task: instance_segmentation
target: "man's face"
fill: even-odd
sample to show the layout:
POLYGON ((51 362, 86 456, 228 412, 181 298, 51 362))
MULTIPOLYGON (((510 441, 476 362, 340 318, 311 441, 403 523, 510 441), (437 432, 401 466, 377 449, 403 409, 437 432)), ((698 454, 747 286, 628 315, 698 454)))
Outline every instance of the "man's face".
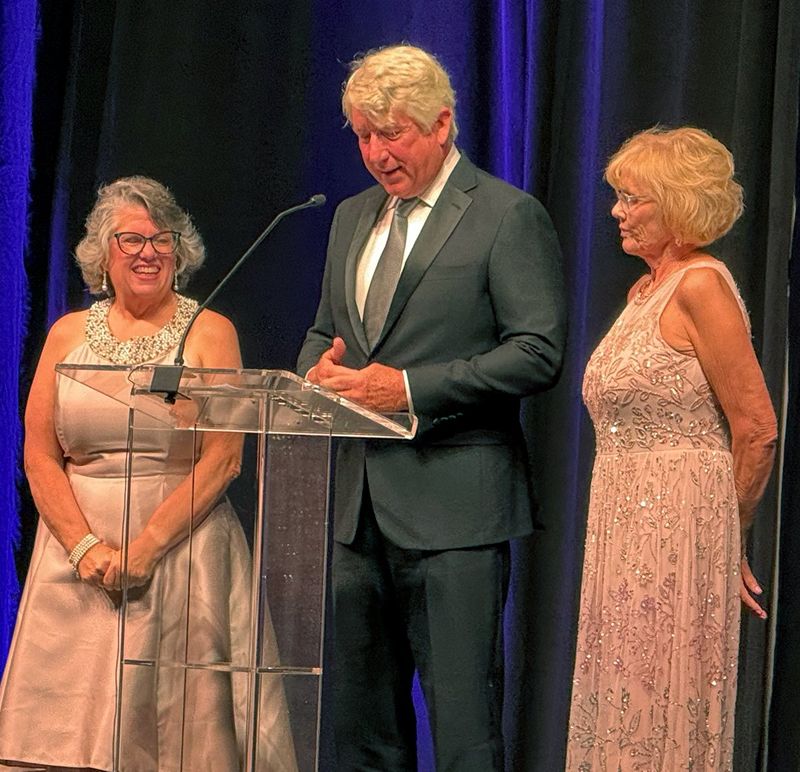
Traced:
POLYGON ((377 126, 356 108, 351 111, 351 125, 358 138, 360 152, 366 168, 386 191, 389 195, 407 198, 419 195, 429 186, 440 169, 449 149, 448 135, 450 130, 451 114, 450 109, 442 108, 430 132, 426 135, 406 114, 396 111, 386 121, 377 126))

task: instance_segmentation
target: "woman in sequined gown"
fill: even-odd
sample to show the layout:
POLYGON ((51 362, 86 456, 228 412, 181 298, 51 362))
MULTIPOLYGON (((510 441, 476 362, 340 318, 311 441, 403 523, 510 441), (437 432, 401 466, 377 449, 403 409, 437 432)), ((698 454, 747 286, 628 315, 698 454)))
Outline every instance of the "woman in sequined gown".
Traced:
POLYGON ((583 393, 596 432, 596 456, 591 485, 567 753, 567 769, 581 772, 731 770, 741 602, 763 619, 766 615, 756 598, 761 591, 747 564, 742 545, 771 470, 776 434, 775 416, 750 339, 748 317, 729 270, 702 248, 729 231, 742 209, 742 189, 733 179, 733 160, 727 149, 704 131, 651 129, 629 139, 610 160, 605 177, 618 196, 611 213, 618 221, 623 251, 643 258, 650 270, 630 290, 627 306, 593 354, 586 368, 583 393))
MULTIPOLYGON (((26 412, 25 468, 41 519, 0 693, 0 759, 47 769, 111 770, 117 685, 119 607, 123 580, 120 550, 125 488, 128 406, 53 370, 59 362, 94 365, 170 363, 197 303, 177 293, 177 287, 204 259, 203 244, 191 221, 161 184, 143 177, 123 178, 101 189, 76 254, 90 292, 108 291, 112 297, 58 320, 49 333, 31 389, 26 412), (73 550, 89 534, 91 547, 78 559, 73 550)), ((233 772, 241 766, 247 683, 221 669, 184 670, 169 663, 246 661, 249 620, 250 556, 241 526, 223 493, 240 468, 241 444, 236 434, 205 433, 199 450, 193 449, 191 433, 152 431, 138 435, 142 443, 132 474, 125 657, 155 662, 151 667, 126 667, 123 673, 120 769, 130 772, 233 772), (190 555, 187 535, 191 519, 193 530, 190 555), (187 606, 191 608, 191 627, 187 635, 187 606), (189 475, 195 459, 194 487, 189 475)), ((240 360, 236 331, 226 318, 207 310, 199 315, 186 341, 186 362, 195 367, 239 368, 240 360)), ((297 767, 281 688, 263 698, 260 770, 294 772, 297 767)))

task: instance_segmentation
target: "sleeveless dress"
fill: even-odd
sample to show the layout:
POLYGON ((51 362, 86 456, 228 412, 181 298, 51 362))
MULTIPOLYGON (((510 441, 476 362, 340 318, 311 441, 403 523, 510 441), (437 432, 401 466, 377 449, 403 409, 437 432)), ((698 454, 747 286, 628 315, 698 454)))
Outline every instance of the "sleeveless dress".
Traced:
MULTIPOLYGON (((63 548, 40 519, 0 694, 0 759, 60 767, 88 767, 111 771, 118 654, 119 598, 75 579, 63 548)), ((191 547, 191 590, 187 599, 188 540, 178 544, 159 562, 148 585, 129 596, 126 635, 126 656, 173 662, 245 661, 249 630, 250 554, 240 521, 224 498, 195 530, 191 547), (193 608, 191 631, 185 635, 187 604, 193 608)), ((246 675, 192 669, 184 680, 180 668, 125 668, 123 686, 121 771, 130 772, 233 772, 241 767, 247 696, 246 675)), ((128 407, 68 377, 57 375, 55 424, 70 485, 93 533, 114 549, 120 546, 124 500, 128 407)), ((191 432, 146 432, 143 451, 134 465, 131 495, 131 537, 143 527, 152 512, 190 472, 193 453, 191 432)), ((124 343, 113 338, 106 324, 108 300, 93 305, 87 323, 87 339, 64 359, 71 364, 171 363, 181 334, 197 303, 181 297, 174 319, 156 335, 124 343), (162 351, 153 358, 135 356, 154 348, 162 351)), ((273 692, 262 725, 273 732, 262 744, 263 770, 290 772, 296 769, 283 692, 273 692)))
POLYGON ((596 433, 596 455, 591 484, 566 764, 568 770, 594 772, 731 770, 732 762, 740 613, 739 583, 740 533, 728 424, 697 359, 672 349, 662 338, 658 321, 686 270, 710 266, 724 277, 738 300, 749 330, 746 312, 731 275, 721 262, 709 258, 678 270, 641 303, 630 302, 590 358, 584 378, 583 395, 596 433))

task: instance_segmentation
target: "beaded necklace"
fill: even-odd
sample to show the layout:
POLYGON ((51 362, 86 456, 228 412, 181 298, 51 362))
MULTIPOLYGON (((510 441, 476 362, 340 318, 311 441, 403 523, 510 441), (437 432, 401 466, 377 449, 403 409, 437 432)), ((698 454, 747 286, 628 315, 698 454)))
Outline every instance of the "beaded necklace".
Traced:
POLYGON ((634 296, 633 299, 634 304, 639 305, 643 304, 655 291, 656 287, 651 279, 649 279, 641 285, 634 296))
POLYGON ((111 297, 96 302, 90 307, 85 326, 86 340, 91 350, 99 356, 116 364, 129 365, 137 365, 160 358, 178 344, 182 335, 198 306, 197 301, 177 294, 177 308, 169 322, 153 335, 120 340, 113 335, 108 324, 108 315, 113 302, 111 297))

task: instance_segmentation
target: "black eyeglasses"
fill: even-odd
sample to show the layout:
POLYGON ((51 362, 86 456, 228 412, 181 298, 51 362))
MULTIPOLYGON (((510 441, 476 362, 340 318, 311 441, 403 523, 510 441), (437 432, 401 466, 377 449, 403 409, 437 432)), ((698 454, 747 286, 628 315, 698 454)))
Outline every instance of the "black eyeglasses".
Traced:
POLYGON ((177 248, 180 241, 181 233, 167 230, 159 232, 150 237, 134 232, 118 232, 113 234, 121 251, 126 254, 135 256, 141 253, 148 241, 150 242, 154 251, 160 254, 172 254, 177 248))

